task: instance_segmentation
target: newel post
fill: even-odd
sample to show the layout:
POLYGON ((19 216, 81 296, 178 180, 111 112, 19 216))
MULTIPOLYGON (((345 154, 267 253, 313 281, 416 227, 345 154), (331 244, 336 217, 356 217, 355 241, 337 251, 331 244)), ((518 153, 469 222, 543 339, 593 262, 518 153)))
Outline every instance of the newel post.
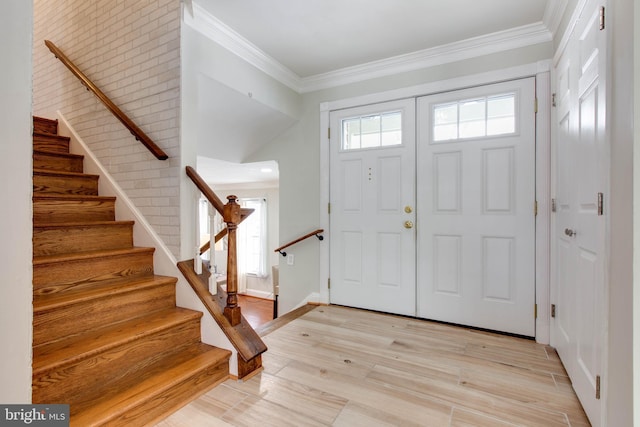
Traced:
POLYGON ((227 226, 228 238, 227 275, 227 303, 223 313, 233 327, 241 322, 241 311, 238 305, 237 292, 238 279, 237 264, 236 233, 237 227, 241 220, 241 207, 236 203, 237 197, 233 195, 227 197, 228 201, 223 210, 223 218, 227 226))

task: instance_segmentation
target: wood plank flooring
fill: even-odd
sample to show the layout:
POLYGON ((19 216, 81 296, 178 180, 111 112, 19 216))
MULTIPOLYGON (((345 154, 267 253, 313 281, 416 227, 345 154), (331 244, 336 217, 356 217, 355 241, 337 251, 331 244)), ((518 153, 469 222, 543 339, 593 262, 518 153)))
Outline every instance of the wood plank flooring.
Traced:
POLYGON ((238 294, 238 303, 241 308, 242 314, 252 327, 256 329, 260 326, 265 324, 273 319, 273 301, 265 299, 249 296, 238 294))
POLYGON ((320 306, 263 337, 269 349, 263 356, 264 371, 245 382, 227 381, 159 423, 157 427, 210 426, 433 426, 461 427, 478 426, 590 426, 555 351, 551 348, 528 340, 425 321, 335 306, 320 306))

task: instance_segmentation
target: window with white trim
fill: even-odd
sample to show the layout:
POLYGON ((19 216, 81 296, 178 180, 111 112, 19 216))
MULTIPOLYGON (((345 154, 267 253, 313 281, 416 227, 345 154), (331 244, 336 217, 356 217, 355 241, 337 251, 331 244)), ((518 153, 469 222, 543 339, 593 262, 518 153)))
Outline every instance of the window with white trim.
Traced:
POLYGON ((254 212, 245 219, 238 227, 238 238, 243 240, 238 243, 239 250, 243 250, 244 266, 244 273, 261 277, 266 277, 268 273, 267 270, 267 208, 266 199, 262 198, 257 198, 253 199, 239 199, 240 205, 245 208, 254 209, 254 212))

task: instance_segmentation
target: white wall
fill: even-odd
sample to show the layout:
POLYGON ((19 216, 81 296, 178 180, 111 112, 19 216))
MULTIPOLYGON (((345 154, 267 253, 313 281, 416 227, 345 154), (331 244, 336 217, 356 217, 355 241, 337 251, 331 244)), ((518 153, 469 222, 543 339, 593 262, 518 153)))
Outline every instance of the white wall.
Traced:
POLYGON ((179 253, 180 241, 180 106, 180 0, 93 1, 77 0, 34 0, 34 113, 53 119, 57 110, 61 111, 145 216, 175 255, 179 253), (51 40, 121 109, 159 146, 170 156, 169 160, 159 161, 89 92, 80 83, 44 45, 45 38, 51 40))
POLYGON ((32 317, 32 205, 31 201, 32 191, 31 83, 32 67, 31 53, 33 21, 33 2, 21 0, 5 0, 0 5, 0 57, 4 58, 0 73, 0 126, 3 132, 3 141, 0 145, 0 193, 3 201, 0 205, 0 234, 4 243, 0 249, 0 366, 0 403, 31 403, 32 317))

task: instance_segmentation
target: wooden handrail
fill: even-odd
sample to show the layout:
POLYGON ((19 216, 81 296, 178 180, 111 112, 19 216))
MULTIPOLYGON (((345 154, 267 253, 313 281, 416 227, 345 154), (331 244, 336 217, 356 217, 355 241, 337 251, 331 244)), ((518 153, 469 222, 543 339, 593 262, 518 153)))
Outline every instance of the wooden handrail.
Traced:
POLYGON ((45 44, 49 49, 81 82, 86 88, 94 93, 97 97, 118 120, 129 130, 136 140, 140 141, 158 160, 166 160, 169 156, 159 147, 123 112, 83 73, 78 68, 53 42, 45 39, 45 44))
POLYGON ((324 232, 324 230, 322 229, 318 229, 305 235, 275 249, 274 252, 278 252, 284 256, 286 257, 286 252, 282 251, 284 249, 308 238, 314 236, 321 240, 325 237, 319 234, 324 232))
POLYGON ((186 174, 192 181, 200 191, 214 207, 218 213, 223 214, 224 208, 224 204, 219 198, 200 176, 195 169, 190 166, 186 166, 186 174))

